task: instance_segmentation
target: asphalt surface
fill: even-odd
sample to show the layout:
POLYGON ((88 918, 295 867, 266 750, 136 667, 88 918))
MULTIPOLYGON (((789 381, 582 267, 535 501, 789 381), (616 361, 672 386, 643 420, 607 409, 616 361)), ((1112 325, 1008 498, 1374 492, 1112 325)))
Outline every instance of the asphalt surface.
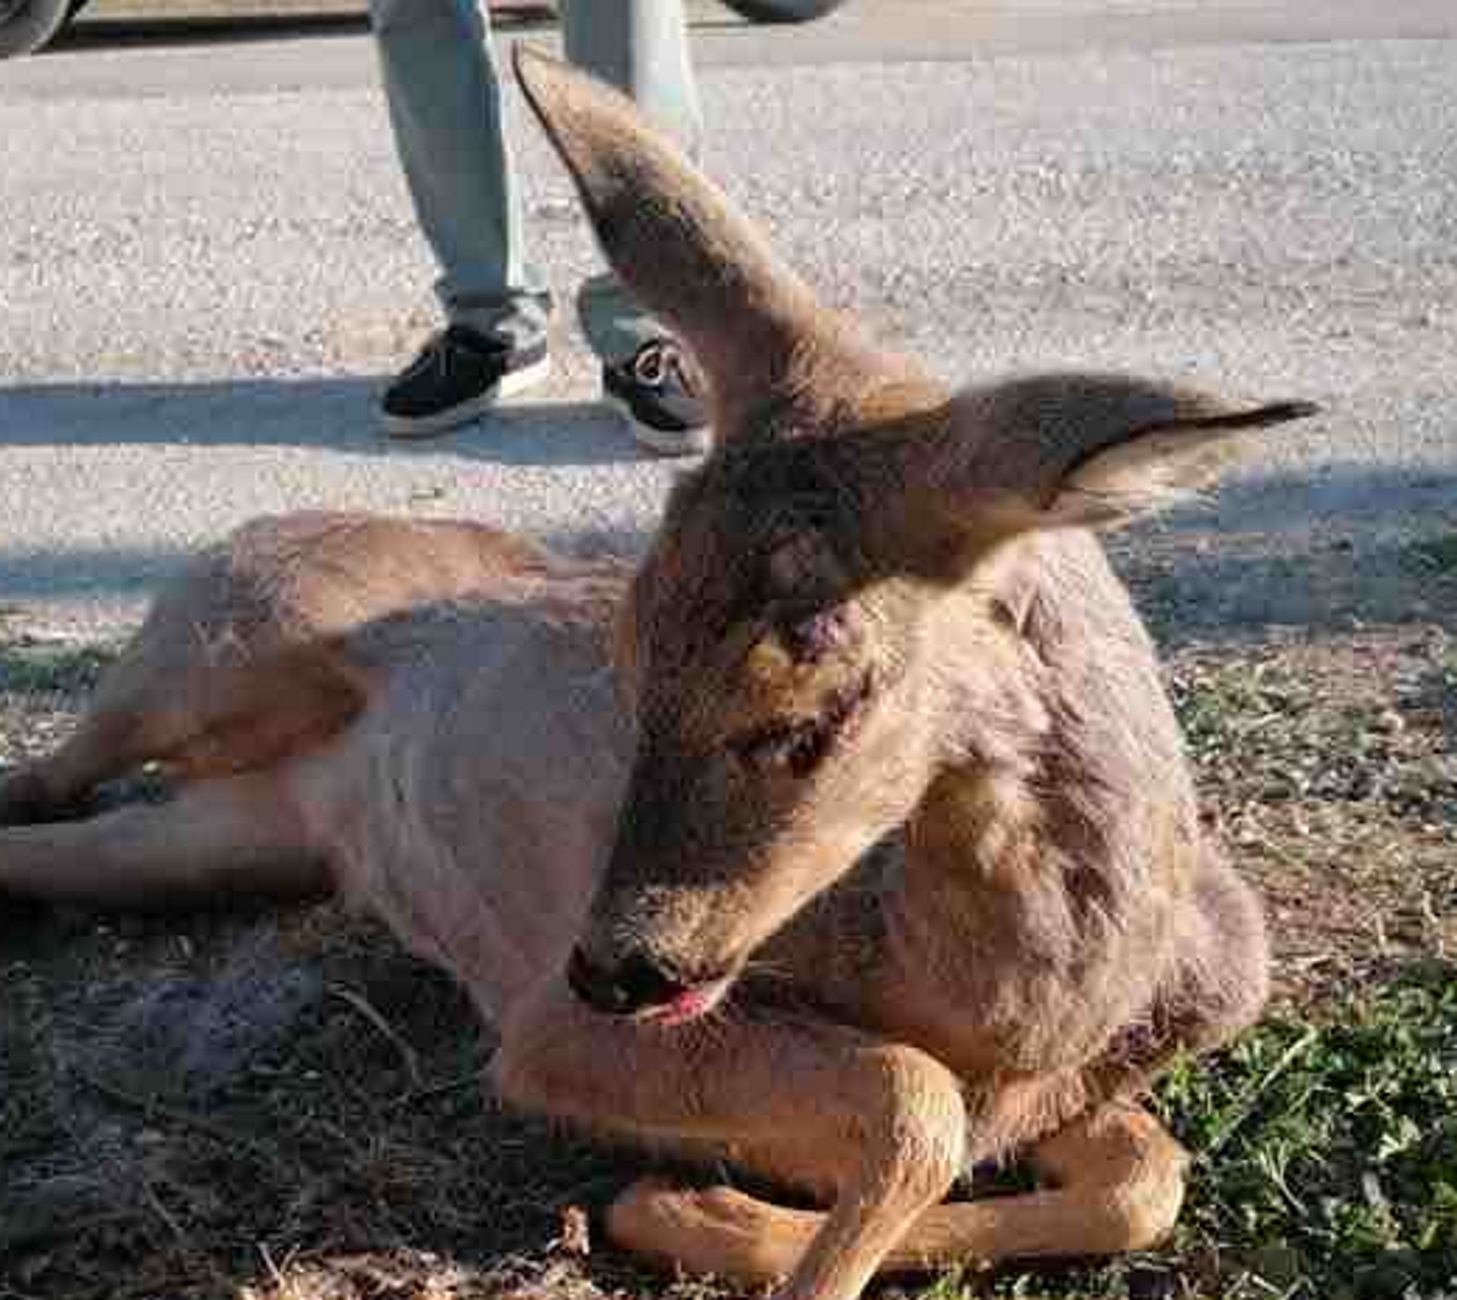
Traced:
MULTIPOLYGON (((1341 5, 1047 0, 998 5, 861 0, 830 21, 791 32, 751 30, 704 3, 695 10, 711 169, 832 303, 860 312, 888 342, 921 353, 947 378, 1068 365, 1144 370, 1246 395, 1314 397, 1328 415, 1275 435, 1215 508, 1176 521, 1179 546, 1254 546, 1295 556, 1315 544, 1359 548, 1457 528, 1457 8, 1446 2, 1341 5)), ((653 520, 675 466, 641 457, 598 406, 594 364, 564 311, 552 383, 484 424, 425 446, 387 445, 374 428, 371 397, 435 322, 430 263, 406 202, 361 24, 127 25, 102 11, 67 48, 0 68, 0 604, 28 629, 91 636, 127 624, 190 548, 254 514, 316 505, 483 517, 570 544, 630 544, 653 520)), ((564 299, 595 258, 563 177, 534 128, 517 114, 535 250, 564 299)))

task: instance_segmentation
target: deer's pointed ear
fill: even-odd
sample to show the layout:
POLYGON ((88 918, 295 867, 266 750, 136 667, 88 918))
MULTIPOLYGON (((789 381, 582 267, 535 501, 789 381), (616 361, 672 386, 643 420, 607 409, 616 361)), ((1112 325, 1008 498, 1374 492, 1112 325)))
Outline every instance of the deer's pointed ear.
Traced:
POLYGON ((1162 510, 1214 487, 1225 470, 1252 449, 1247 432, 1315 415, 1319 408, 1308 402, 1282 401, 1210 412, 1176 415, 1171 424, 1130 433, 1127 438, 1092 452, 1065 473, 1042 509, 1037 526, 1114 526, 1162 510))
POLYGON ((1310 416, 1319 408, 1299 400, 1239 406, 1190 389, 1120 376, 1071 374, 1035 376, 964 393, 956 398, 937 427, 900 445, 897 502, 888 503, 884 516, 895 524, 881 533, 879 568, 892 564, 955 579, 989 547, 1011 535, 1042 528, 1116 526, 1206 490, 1247 445, 1249 432, 1310 416))
POLYGON ((841 321, 823 312, 804 283, 776 258, 754 225, 738 214, 720 191, 697 172, 671 141, 649 127, 631 102, 613 89, 519 44, 515 48, 515 69, 527 98, 573 178, 607 258, 635 296, 687 343, 710 383, 719 436, 731 436, 742 412, 771 407, 817 382, 817 375, 832 368, 826 360, 860 348, 841 321))

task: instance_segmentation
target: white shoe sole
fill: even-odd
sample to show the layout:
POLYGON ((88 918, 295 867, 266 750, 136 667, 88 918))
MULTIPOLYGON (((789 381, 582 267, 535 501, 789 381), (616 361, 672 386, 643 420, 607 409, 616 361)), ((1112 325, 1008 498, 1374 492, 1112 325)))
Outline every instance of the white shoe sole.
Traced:
POLYGON ((380 426, 387 436, 398 439, 422 439, 448 432, 478 419, 503 399, 518 395, 544 381, 551 374, 551 358, 547 356, 529 366, 505 374, 495 386, 471 400, 431 416, 419 417, 402 417, 380 411, 380 426))
POLYGON ((707 453, 712 441, 710 428, 706 426, 698 429, 679 432, 659 430, 636 419, 629 404, 612 393, 604 392, 602 398, 605 404, 622 416, 637 443, 657 455, 682 457, 707 453))

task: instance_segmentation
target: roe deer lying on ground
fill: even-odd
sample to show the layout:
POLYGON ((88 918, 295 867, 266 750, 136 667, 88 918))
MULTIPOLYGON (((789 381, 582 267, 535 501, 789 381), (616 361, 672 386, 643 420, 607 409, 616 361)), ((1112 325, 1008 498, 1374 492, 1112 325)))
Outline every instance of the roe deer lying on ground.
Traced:
POLYGON ((1182 1197, 1184 1154, 1134 1096, 1175 1052, 1217 1044, 1256 1016, 1266 992, 1266 949, 1258 903, 1202 836, 1189 774, 1149 640, 1087 525, 1118 522, 1208 483, 1238 433, 1309 413, 1300 403, 1241 408, 1148 381, 1084 375, 1042 376, 952 394, 913 365, 873 350, 771 257, 759 238, 618 96, 535 55, 518 69, 621 275, 689 341, 712 383, 717 449, 673 491, 659 535, 638 569, 565 560, 483 526, 313 514, 247 525, 163 595, 70 741, 9 779, 0 797, 0 893, 145 905, 255 889, 296 896, 334 888, 376 910, 412 947, 454 971, 501 1034, 494 1076, 505 1098, 572 1122, 731 1161, 822 1206, 788 1210, 733 1190, 636 1183, 608 1211, 608 1233, 629 1249, 735 1279, 789 1278, 788 1295, 849 1300, 877 1270, 1148 1246, 1169 1229, 1182 1197), (185 780, 172 802, 48 823, 98 782, 155 759, 185 780), (966 1162, 1025 1152, 1044 1189, 989 1202, 939 1203, 966 1162))

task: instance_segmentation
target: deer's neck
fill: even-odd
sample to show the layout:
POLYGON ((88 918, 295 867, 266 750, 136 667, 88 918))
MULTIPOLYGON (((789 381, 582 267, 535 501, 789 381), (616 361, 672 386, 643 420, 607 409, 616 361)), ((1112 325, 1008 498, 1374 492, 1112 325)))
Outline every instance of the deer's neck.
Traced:
POLYGON ((942 772, 907 825, 903 885, 894 903, 896 926, 908 944, 949 964, 982 964, 997 953, 988 946, 1013 941, 1023 944, 1033 941, 1047 903, 1048 886, 1040 869, 1040 817, 1037 805, 1019 772, 968 767, 942 772))
POLYGON ((1053 1040, 1076 984, 1080 924, 1057 853, 1048 850, 1041 811, 1026 780, 1015 770, 966 766, 939 775, 906 828, 904 868, 899 888, 885 900, 888 976, 881 1014, 907 1021, 896 1028, 957 1067, 968 1077, 1047 1068, 1064 1054, 1053 1040))

